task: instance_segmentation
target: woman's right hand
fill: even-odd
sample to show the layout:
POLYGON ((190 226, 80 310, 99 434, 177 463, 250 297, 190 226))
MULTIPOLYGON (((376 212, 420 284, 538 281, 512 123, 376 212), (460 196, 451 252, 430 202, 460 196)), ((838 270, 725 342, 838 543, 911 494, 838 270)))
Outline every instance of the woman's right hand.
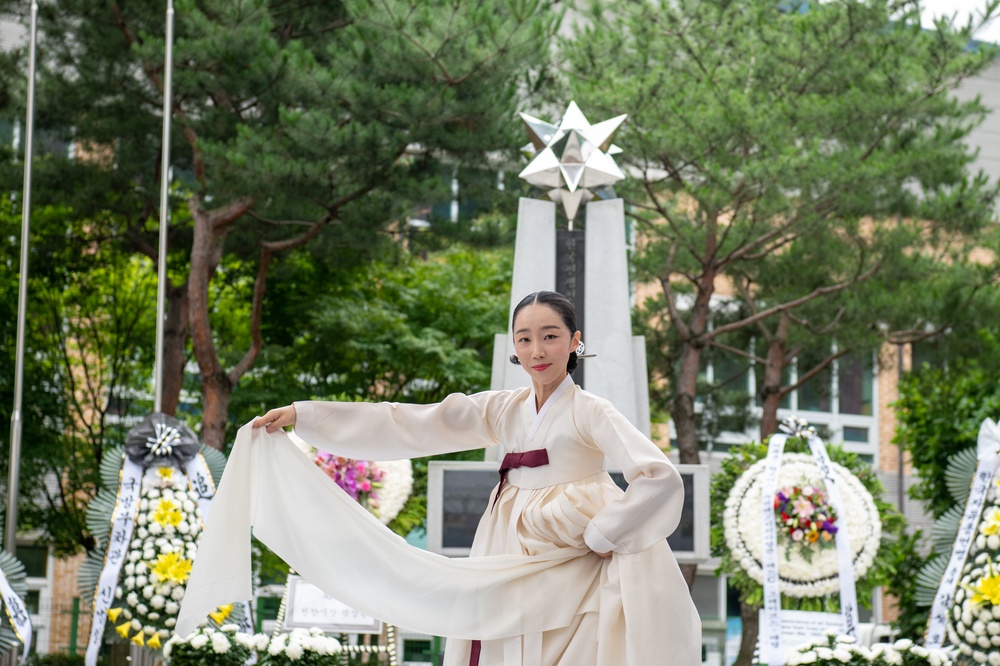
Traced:
POLYGON ((272 433, 284 427, 294 425, 296 421, 296 411, 294 405, 287 406, 273 409, 269 411, 262 416, 255 418, 253 422, 253 428, 265 427, 267 433, 272 433))

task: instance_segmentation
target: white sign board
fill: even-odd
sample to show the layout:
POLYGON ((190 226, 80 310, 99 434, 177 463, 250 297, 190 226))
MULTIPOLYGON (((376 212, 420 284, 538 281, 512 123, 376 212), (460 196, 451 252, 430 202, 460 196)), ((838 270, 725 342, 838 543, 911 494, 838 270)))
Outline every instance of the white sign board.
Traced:
POLYGON ((298 576, 293 575, 288 578, 289 592, 284 624, 285 628, 319 628, 328 633, 349 633, 380 634, 382 630, 382 622, 356 610, 340 602, 298 576))
MULTIPOLYGON (((827 639, 829 630, 840 632, 843 622, 841 613, 832 613, 786 610, 781 610, 779 614, 780 618, 781 653, 786 654, 791 650, 808 643, 822 642, 827 639)), ((765 635, 764 625, 767 620, 763 610, 761 610, 760 617, 761 635, 765 635)))

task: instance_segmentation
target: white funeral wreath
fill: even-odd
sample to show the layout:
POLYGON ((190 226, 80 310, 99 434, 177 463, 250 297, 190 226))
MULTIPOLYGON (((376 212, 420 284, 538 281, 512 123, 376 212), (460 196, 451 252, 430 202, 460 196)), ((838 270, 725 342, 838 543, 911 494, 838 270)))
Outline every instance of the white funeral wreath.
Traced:
MULTIPOLYGON (((727 498, 723 518, 725 538, 733 559, 756 582, 763 584, 762 558, 761 487, 767 459, 759 461, 746 470, 735 483, 727 498)), ((864 486, 848 469, 837 463, 831 462, 840 492, 844 515, 838 517, 838 522, 848 522, 851 542, 855 580, 861 579, 873 564, 881 539, 881 520, 873 497, 864 486)), ((825 597, 839 592, 839 573, 836 548, 817 548, 808 562, 795 548, 784 549, 779 526, 778 561, 781 595, 799 598, 825 597)), ((783 455, 778 477, 778 487, 806 484, 822 488, 822 476, 811 455, 787 453, 783 455)))

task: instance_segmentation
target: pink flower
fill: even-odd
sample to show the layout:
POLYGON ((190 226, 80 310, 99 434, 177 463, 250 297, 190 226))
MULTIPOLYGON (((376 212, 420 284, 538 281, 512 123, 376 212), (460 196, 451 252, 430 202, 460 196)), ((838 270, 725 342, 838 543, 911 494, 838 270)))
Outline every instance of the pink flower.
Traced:
POLYGON ((371 482, 367 480, 363 480, 358 486, 359 490, 363 492, 367 492, 371 491, 372 487, 371 482))
POLYGON ((801 497, 794 502, 793 507, 794 505, 793 513, 803 518, 809 518, 813 514, 815 507, 808 499, 801 497))
POLYGON ((793 540, 797 542, 802 540, 804 536, 803 531, 799 529, 795 529, 791 535, 793 540))

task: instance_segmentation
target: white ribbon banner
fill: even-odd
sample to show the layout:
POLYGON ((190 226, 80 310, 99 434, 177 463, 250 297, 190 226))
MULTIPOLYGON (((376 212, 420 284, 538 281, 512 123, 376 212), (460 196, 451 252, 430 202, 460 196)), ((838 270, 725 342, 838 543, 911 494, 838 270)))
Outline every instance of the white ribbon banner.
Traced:
POLYGON ((85 658, 85 666, 96 666, 98 654, 101 648, 108 611, 115 598, 115 592, 121 568, 125 560, 134 527, 138 509, 143 471, 142 466, 125 456, 115 509, 113 513, 104 566, 94 595, 92 625, 88 647, 85 658))
POLYGON ((5 575, 0 570, 0 594, 3 600, 4 608, 13 630, 18 639, 23 643, 23 649, 19 663, 23 663, 30 651, 32 640, 32 627, 29 614, 22 600, 14 591, 5 575))
POLYGON ((821 471, 832 508, 840 519, 835 538, 835 543, 838 559, 838 574, 840 589, 840 608, 842 617, 844 634, 856 638, 859 620, 854 575, 853 558, 848 523, 836 479, 825 446, 820 438, 814 432, 809 432, 807 436, 809 445, 817 465, 821 471))
MULTIPOLYGON (((764 606, 760 618, 760 663, 779 665, 784 664, 785 650, 782 644, 782 613, 780 605, 780 587, 778 565, 777 531, 774 516, 774 499, 778 489, 778 475, 784 448, 789 436, 784 434, 775 434, 770 439, 764 474, 761 483, 761 502, 763 537, 762 569, 763 573, 764 606)), ((832 508, 841 519, 835 538, 838 560, 842 630, 844 634, 857 637, 858 613, 853 567, 853 557, 847 525, 839 491, 825 447, 821 439, 812 431, 801 431, 799 435, 806 438, 815 461, 822 475, 832 508)))
POLYGON ((761 485, 761 503, 763 534, 762 546, 763 550, 762 563, 763 579, 764 608, 761 616, 760 639, 761 643, 760 662, 768 664, 784 664, 784 658, 781 639, 781 615, 777 544, 777 533, 774 516, 774 498, 777 490, 778 476, 784 446, 789 436, 782 434, 774 434, 769 441, 765 470, 761 485))
POLYGON ((203 455, 199 453, 185 463, 185 472, 191 489, 197 496, 197 506, 204 522, 207 518, 215 492, 215 485, 203 455))
POLYGON ((986 498, 1000 459, 1000 427, 988 418, 981 424, 977 444, 977 465, 966 506, 947 566, 931 608, 925 640, 926 648, 941 648, 946 637, 946 629, 956 587, 969 551, 976 538, 976 531, 986 498))

